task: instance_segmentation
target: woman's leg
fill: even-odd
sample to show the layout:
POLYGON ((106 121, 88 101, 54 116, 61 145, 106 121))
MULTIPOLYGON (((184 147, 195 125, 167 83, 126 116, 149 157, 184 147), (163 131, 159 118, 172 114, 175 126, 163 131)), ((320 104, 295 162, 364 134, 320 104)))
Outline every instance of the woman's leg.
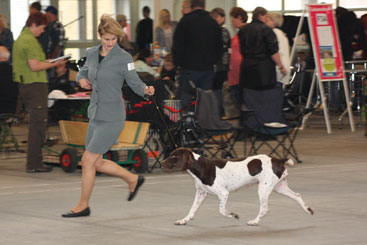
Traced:
POLYGON ((89 201, 93 188, 95 180, 96 168, 96 162, 100 159, 102 159, 102 154, 98 154, 90 152, 87 149, 83 154, 81 162, 82 166, 82 185, 81 198, 77 206, 72 209, 73 212, 79 212, 85 209, 89 206, 89 201))
POLYGON ((124 168, 118 165, 112 161, 106 159, 100 158, 98 158, 95 165, 95 169, 99 172, 113 176, 121 178, 129 185, 129 188, 130 192, 133 192, 136 186, 138 179, 138 175, 134 174, 130 172, 124 168))

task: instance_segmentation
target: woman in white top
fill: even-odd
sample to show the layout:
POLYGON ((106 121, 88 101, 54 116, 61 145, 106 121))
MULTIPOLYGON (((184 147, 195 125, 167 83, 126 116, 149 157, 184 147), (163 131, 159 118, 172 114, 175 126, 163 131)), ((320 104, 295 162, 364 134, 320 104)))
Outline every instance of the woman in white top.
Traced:
POLYGON ((171 20, 170 12, 166 9, 162 9, 159 14, 159 25, 156 27, 155 32, 155 41, 159 44, 160 48, 165 48, 168 53, 172 52, 171 51, 173 41, 173 37, 174 31, 177 25, 177 22, 171 20))
POLYGON ((278 28, 282 26, 284 19, 283 21, 283 16, 279 13, 273 12, 267 14, 268 18, 265 24, 272 28, 276 36, 278 41, 279 53, 281 61, 283 65, 287 72, 287 74, 283 75, 280 70, 277 69, 277 71, 276 78, 278 82, 283 83, 283 85, 285 85, 289 84, 290 78, 290 51, 288 39, 286 35, 283 31, 278 28))

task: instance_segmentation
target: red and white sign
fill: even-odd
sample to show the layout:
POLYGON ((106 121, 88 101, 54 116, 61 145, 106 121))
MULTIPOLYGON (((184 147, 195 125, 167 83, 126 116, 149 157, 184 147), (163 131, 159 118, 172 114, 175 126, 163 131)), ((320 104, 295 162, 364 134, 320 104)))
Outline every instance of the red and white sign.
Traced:
POLYGON ((309 18, 308 19, 312 41, 313 51, 320 80, 342 80, 345 78, 344 67, 339 37, 335 18, 331 4, 320 4, 318 5, 308 5, 309 18))

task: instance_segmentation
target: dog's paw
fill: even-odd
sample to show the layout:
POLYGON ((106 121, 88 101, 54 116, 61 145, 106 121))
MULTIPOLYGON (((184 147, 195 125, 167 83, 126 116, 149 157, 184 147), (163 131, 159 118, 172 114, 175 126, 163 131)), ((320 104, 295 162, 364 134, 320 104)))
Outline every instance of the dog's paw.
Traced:
POLYGON ((314 211, 309 207, 307 207, 307 212, 311 215, 315 214, 314 213, 314 211))
POLYGON ((239 219, 239 215, 235 213, 231 213, 229 214, 231 218, 239 219))
POLYGON ((247 222, 247 225, 252 226, 257 226, 258 225, 258 221, 254 220, 251 220, 247 222))
POLYGON ((173 224, 178 225, 186 225, 188 221, 189 220, 181 219, 183 220, 178 220, 173 224))

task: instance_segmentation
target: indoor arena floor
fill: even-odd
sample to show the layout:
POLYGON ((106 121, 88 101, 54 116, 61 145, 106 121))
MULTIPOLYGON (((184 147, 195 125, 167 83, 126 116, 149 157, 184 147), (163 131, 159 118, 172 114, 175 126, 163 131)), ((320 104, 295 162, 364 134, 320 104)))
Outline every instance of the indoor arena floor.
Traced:
MULTIPOLYGON (((313 123, 311 119, 309 127, 299 133, 296 144, 302 163, 289 168, 289 185, 293 190, 302 194, 303 199, 316 212, 313 216, 306 214, 297 203, 290 199, 275 193, 271 196, 269 204, 270 211, 257 227, 247 226, 246 222, 257 215, 259 205, 256 185, 241 189, 231 194, 226 209, 241 215, 239 220, 224 217, 219 214, 217 197, 212 196, 208 197, 193 220, 185 226, 177 226, 173 223, 187 214, 194 198, 195 190, 193 179, 185 172, 165 172, 158 168, 151 173, 144 174, 146 181, 136 198, 131 202, 126 201, 128 193, 127 185, 121 180, 104 175, 97 176, 94 191, 90 202, 91 216, 71 219, 61 218, 61 214, 71 209, 78 201, 81 189, 81 169, 69 174, 65 173, 58 166, 50 173, 25 173, 25 156, 18 153, 2 154, 0 160, 0 244, 191 244, 293 244, 367 244, 367 139, 364 135, 364 128, 358 127, 353 134, 347 124, 340 130, 334 123, 332 135, 328 135, 322 120, 313 123)), ((18 135, 25 133, 25 126, 12 127, 18 135)), ((236 148, 241 149, 243 143, 237 143, 236 148)))

